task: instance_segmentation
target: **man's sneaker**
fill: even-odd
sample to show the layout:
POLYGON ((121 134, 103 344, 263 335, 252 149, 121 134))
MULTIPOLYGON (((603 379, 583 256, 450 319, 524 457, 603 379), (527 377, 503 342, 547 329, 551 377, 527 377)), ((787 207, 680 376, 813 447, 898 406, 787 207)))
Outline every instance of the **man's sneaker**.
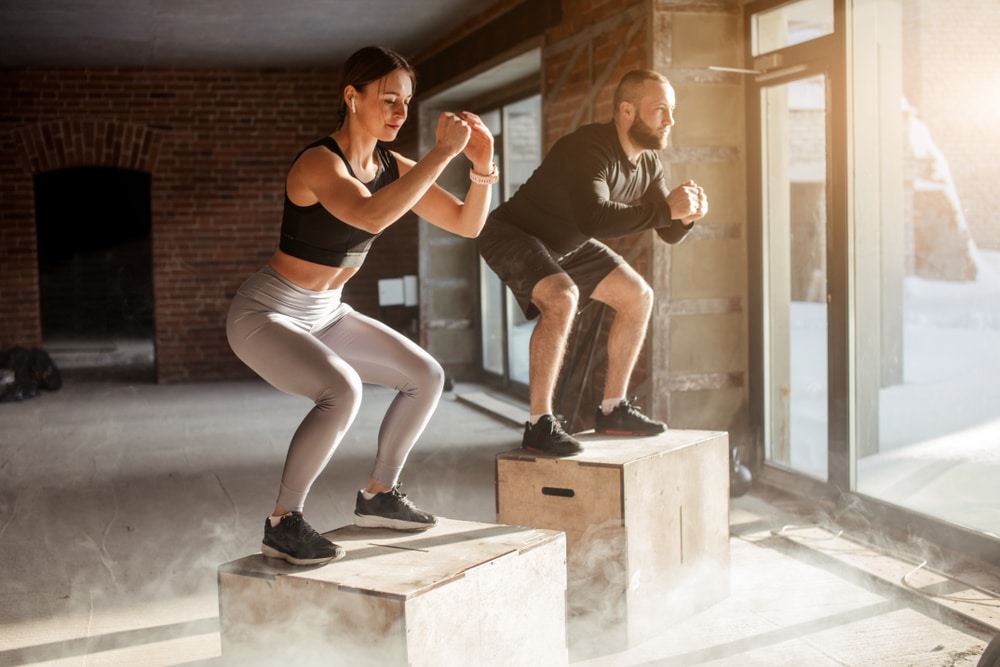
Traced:
POLYGON ((387 528, 408 531, 418 531, 433 527, 438 521, 433 515, 417 508, 399 489, 399 485, 395 485, 391 490, 376 494, 371 500, 366 500, 360 490, 357 495, 354 523, 356 526, 373 528, 387 528))
POLYGON ((596 412, 594 430, 598 433, 613 435, 622 435, 645 436, 659 434, 667 430, 667 424, 650 418, 644 415, 637 406, 632 405, 628 399, 623 399, 610 414, 605 415, 599 405, 596 412))
POLYGON ((295 565, 312 565, 340 559, 345 555, 344 549, 318 534, 304 519, 300 512, 292 512, 282 516, 278 524, 272 527, 270 518, 265 520, 264 537, 261 550, 263 555, 274 558, 281 558, 295 565))
POLYGON ((562 421, 547 413, 541 417, 536 424, 526 423, 521 448, 555 456, 571 456, 577 454, 583 450, 582 444, 564 430, 562 421))

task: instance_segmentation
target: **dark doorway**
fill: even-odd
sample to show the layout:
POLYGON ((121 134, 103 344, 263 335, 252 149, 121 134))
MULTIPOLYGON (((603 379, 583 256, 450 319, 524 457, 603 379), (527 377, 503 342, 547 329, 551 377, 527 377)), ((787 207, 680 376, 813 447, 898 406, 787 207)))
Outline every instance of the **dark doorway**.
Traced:
POLYGON ((34 177, 39 266, 40 306, 43 343, 59 367, 72 374, 111 376, 147 377, 153 375, 153 318, 150 183, 149 173, 106 167, 77 167, 47 172, 34 177))

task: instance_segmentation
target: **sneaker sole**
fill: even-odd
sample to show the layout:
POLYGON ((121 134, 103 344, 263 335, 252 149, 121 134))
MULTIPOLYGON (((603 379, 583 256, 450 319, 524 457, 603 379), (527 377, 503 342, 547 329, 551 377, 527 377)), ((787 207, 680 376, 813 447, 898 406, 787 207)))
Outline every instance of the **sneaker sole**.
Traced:
POLYGON ((346 554, 342 548, 338 547, 336 553, 330 557, 308 558, 298 558, 282 552, 262 543, 261 551, 262 555, 271 558, 282 559, 294 565, 312 565, 335 561, 343 558, 346 554))
POLYGON ((595 433, 608 435, 631 436, 643 437, 657 435, 665 433, 667 429, 656 431, 645 432, 625 431, 609 429, 595 429, 595 433))
POLYGON ((354 525, 359 527, 368 528, 385 528, 402 531, 411 532, 418 532, 430 529, 436 525, 436 521, 433 523, 426 523, 407 521, 371 515, 362 515, 355 513, 354 518, 354 525))
POLYGON ((574 456, 582 452, 583 448, 571 452, 563 453, 558 453, 547 451, 529 446, 522 445, 522 449, 534 453, 553 457, 562 458, 574 456))

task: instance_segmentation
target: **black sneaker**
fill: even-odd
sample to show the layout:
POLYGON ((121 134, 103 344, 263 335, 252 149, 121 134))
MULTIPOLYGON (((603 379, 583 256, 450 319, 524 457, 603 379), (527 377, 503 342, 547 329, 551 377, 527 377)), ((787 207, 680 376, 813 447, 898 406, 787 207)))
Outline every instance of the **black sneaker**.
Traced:
POLYGON ((282 516, 278 524, 272 527, 270 518, 265 519, 264 534, 261 551, 264 556, 283 559, 295 565, 312 565, 340 559, 345 555, 344 549, 318 534, 304 519, 300 512, 292 512, 282 516))
POLYGON ((583 451, 582 444, 564 430, 562 421, 549 414, 542 416, 536 424, 526 423, 522 443, 522 448, 555 456, 571 456, 583 451))
POLYGON ((388 491, 376 494, 372 499, 366 500, 360 490, 357 495, 354 523, 358 527, 385 528, 408 531, 425 530, 434 526, 437 520, 433 515, 417 508, 399 489, 399 484, 388 491))
POLYGON ((599 405, 596 411, 594 431, 598 433, 613 435, 647 436, 662 433, 668 428, 666 423, 652 419, 642 414, 638 406, 632 405, 628 399, 623 399, 610 414, 605 415, 599 405))

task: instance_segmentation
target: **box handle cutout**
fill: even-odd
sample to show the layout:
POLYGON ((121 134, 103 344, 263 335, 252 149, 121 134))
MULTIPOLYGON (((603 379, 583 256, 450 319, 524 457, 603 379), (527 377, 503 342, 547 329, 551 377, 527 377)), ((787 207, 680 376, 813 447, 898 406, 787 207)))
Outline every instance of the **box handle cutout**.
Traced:
POLYGON ((575 496, 575 492, 572 489, 555 487, 542 487, 541 491, 543 495, 555 496, 571 498, 575 496))

